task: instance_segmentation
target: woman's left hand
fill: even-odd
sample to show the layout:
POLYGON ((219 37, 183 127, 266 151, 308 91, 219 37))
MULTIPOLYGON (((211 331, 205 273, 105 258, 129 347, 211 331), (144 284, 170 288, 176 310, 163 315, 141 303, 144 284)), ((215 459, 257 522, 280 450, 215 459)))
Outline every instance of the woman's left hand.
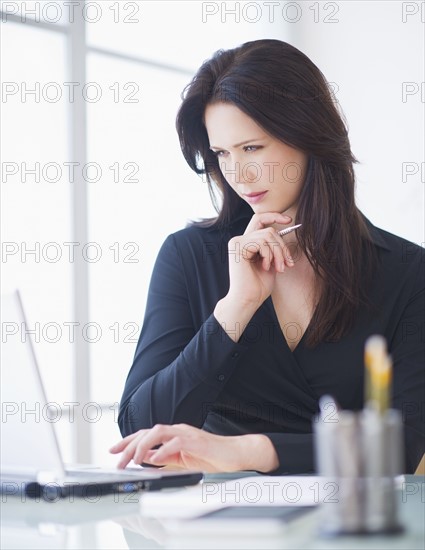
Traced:
POLYGON ((110 452, 114 454, 122 452, 121 458, 118 464, 118 468, 125 468, 132 459, 135 464, 147 463, 157 466, 168 466, 208 472, 228 472, 244 470, 252 470, 268 472, 277 468, 279 464, 276 452, 271 441, 267 436, 260 434, 252 434, 237 436, 222 436, 210 433, 186 424, 166 425, 157 424, 153 428, 141 430, 126 437, 111 448, 110 452), (161 445, 157 450, 152 448, 161 445))

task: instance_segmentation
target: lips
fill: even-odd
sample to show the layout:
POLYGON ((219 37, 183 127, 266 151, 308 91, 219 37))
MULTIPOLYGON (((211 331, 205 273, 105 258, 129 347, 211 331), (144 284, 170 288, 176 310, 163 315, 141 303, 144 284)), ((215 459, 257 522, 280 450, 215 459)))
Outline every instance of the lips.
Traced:
POLYGON ((254 204, 259 202, 264 198, 268 191, 264 191, 262 192, 256 192, 247 194, 243 194, 243 195, 248 203, 254 204))

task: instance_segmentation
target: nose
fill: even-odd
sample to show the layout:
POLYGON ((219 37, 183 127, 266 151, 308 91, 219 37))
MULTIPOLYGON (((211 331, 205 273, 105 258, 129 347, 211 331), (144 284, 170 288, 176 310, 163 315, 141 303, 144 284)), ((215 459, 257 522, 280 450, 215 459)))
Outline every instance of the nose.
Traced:
POLYGON ((245 163, 244 169, 243 172, 243 177, 244 181, 251 183, 255 183, 259 181, 261 177, 261 167, 256 163, 252 161, 245 163))
POLYGON ((230 184, 249 183, 254 183, 260 180, 261 174, 261 167, 256 163, 251 161, 249 162, 233 158, 233 159, 225 158, 220 163, 220 168, 224 177, 230 184))

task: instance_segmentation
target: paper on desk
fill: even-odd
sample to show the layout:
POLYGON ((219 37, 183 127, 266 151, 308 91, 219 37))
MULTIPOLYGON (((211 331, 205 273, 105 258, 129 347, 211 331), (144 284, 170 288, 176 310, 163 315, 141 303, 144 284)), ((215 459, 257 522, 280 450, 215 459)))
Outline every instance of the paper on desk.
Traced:
POLYGON ((180 489, 172 492, 162 491, 144 493, 140 500, 141 510, 144 515, 149 517, 182 519, 195 517, 226 506, 309 506, 317 504, 323 501, 331 501, 338 498, 338 488, 336 483, 319 476, 251 476, 232 480, 222 483, 204 482, 196 486, 180 489))

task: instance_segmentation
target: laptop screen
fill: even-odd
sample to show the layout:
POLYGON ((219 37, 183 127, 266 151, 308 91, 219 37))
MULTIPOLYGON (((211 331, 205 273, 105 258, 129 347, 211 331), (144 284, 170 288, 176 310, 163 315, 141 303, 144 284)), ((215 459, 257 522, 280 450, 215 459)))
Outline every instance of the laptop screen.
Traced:
POLYGON ((2 361, 0 386, 1 390, 1 464, 2 476, 6 477, 11 474, 28 479, 35 479, 39 472, 51 472, 60 477, 63 475, 63 465, 54 429, 54 425, 49 419, 47 402, 30 337, 25 329, 26 322, 19 291, 13 293, 2 295, 1 351, 2 361))

